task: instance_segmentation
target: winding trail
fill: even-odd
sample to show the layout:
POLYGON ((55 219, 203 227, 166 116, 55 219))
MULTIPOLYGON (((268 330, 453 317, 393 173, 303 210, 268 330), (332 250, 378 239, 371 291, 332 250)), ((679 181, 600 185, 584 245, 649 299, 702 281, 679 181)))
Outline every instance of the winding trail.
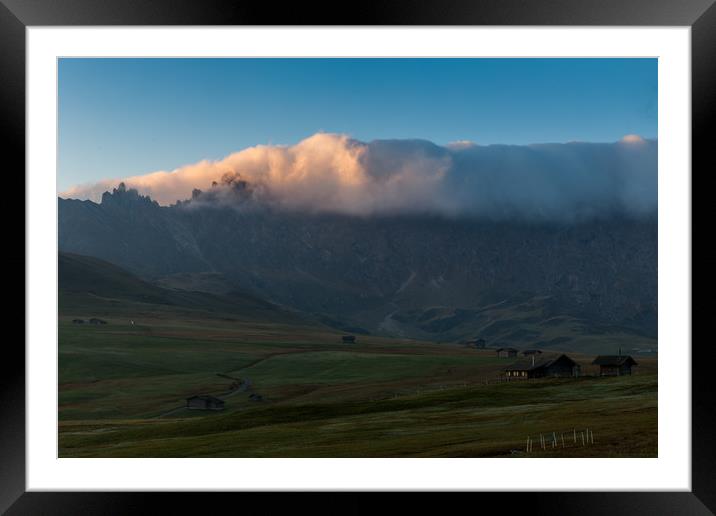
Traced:
MULTIPOLYGON (((315 351, 317 350, 295 350, 292 351, 272 353, 259 358, 250 362, 238 369, 233 369, 224 373, 216 373, 221 376, 225 376, 229 373, 235 374, 252 367, 264 361, 277 356, 315 351)), ((237 388, 215 395, 215 397, 223 400, 233 396, 240 392, 249 392, 252 390, 250 380, 246 379, 237 388), (243 388, 248 380, 249 386, 243 388)), ((149 418, 150 419, 156 419, 168 416, 186 409, 186 405, 181 405, 170 410, 149 418)))

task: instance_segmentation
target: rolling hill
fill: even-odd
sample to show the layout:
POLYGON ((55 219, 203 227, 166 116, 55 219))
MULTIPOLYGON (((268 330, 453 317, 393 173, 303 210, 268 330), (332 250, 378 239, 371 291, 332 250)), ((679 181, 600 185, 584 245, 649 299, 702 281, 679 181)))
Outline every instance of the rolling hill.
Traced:
POLYGON ((118 266, 97 258, 70 253, 60 252, 58 259, 59 315, 64 316, 118 316, 133 315, 136 319, 151 313, 195 313, 203 317, 227 317, 292 324, 315 324, 305 318, 249 294, 235 290, 229 290, 222 294, 195 290, 166 288, 147 282, 118 266))

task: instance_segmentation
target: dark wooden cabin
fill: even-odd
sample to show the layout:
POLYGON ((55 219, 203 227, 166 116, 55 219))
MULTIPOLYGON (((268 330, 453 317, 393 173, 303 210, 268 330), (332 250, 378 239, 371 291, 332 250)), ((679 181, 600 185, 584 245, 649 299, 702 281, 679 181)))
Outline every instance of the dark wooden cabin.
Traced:
POLYGON ((618 355, 614 356, 604 355, 595 357, 597 358, 591 363, 600 366, 600 376, 611 376, 632 375, 632 367, 637 365, 637 363, 631 356, 625 355, 618 355))
POLYGON ((497 356, 500 358, 513 358, 517 356, 518 350, 514 348, 508 347, 506 348, 500 348, 496 350, 497 356))
POLYGON ((519 378, 524 379, 531 378, 554 377, 578 377, 581 371, 579 364, 564 354, 553 356, 542 356, 532 355, 528 358, 524 358, 512 364, 505 369, 506 376, 509 378, 519 378))
POLYGON ((465 344, 466 346, 480 349, 484 349, 486 346, 486 342, 485 340, 480 338, 481 339, 470 340, 466 341, 465 344))
POLYGON ((346 335, 342 337, 342 342, 345 344, 351 344, 356 342, 356 337, 352 335, 346 335))
POLYGON ((213 396, 207 395, 195 395, 186 399, 187 407, 188 409, 205 410, 223 410, 225 402, 222 400, 213 396))

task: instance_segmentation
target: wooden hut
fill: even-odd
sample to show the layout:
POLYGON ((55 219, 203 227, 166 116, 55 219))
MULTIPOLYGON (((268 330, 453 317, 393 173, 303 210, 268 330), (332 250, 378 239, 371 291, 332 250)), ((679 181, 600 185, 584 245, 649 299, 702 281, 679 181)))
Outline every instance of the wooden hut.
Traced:
POLYGON ((187 407, 188 409, 203 410, 223 410, 225 402, 222 400, 213 396, 207 395, 195 395, 186 399, 187 407))
POLYGON ((483 339, 476 339, 474 340, 469 340, 464 342, 464 344, 468 347, 472 347, 480 349, 484 349, 486 346, 486 341, 483 339))
POLYGON ((611 376, 632 375, 632 367, 637 365, 637 362, 629 355, 601 355, 596 357, 592 364, 599 365, 600 369, 600 376, 611 376))
POLYGON ((517 356, 518 350, 514 348, 508 347, 506 348, 500 348, 496 350, 497 356, 500 358, 513 358, 517 356))
POLYGON ((548 356, 540 356, 532 354, 529 358, 524 358, 512 364, 505 369, 505 373, 508 378, 521 378, 519 379, 550 377, 578 377, 581 371, 581 367, 573 360, 564 354, 548 356))

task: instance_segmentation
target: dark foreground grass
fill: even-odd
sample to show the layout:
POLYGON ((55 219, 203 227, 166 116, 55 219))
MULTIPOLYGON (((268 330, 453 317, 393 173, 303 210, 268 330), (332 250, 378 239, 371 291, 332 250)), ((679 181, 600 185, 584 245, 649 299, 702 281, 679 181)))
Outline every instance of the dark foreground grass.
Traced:
POLYGON ((503 456, 657 457, 657 388, 655 374, 620 378, 592 378, 484 385, 448 389, 377 401, 301 404, 280 403, 234 412, 187 419, 113 422, 81 421, 62 423, 60 430, 60 456, 137 457, 479 457, 503 456), (553 431, 558 438, 558 447, 539 448, 540 433, 552 440, 553 431), (594 443, 582 447, 581 432, 588 428, 594 435, 594 443), (531 454, 524 452, 528 435, 536 442, 531 454), (572 439, 576 430, 578 443, 572 439))

